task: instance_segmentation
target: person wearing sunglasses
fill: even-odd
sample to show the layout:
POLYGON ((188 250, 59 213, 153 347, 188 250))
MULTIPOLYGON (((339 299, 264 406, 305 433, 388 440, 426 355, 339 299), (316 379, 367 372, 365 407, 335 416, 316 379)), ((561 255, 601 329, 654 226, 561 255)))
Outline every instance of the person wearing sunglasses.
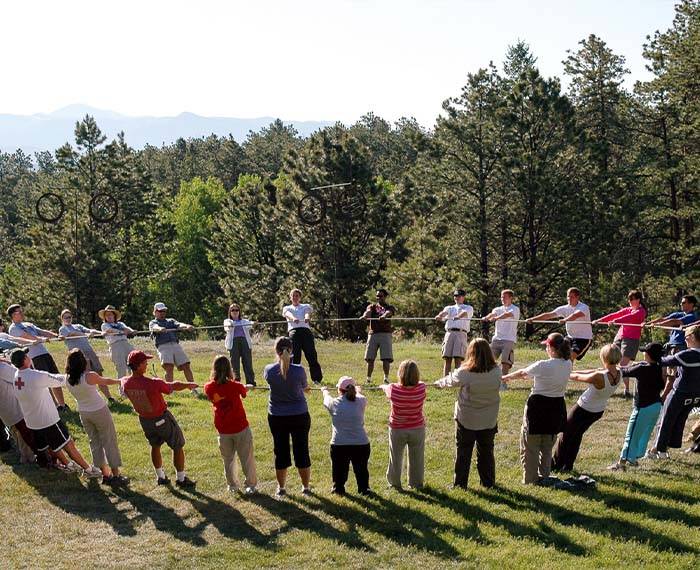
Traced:
POLYGON ((241 362, 247 386, 248 385, 255 386, 255 374, 252 361, 252 342, 250 332, 253 322, 242 317, 240 306, 234 303, 229 306, 228 318, 225 319, 223 325, 226 332, 225 343, 225 348, 229 351, 231 363, 235 380, 240 382, 241 378, 241 362))

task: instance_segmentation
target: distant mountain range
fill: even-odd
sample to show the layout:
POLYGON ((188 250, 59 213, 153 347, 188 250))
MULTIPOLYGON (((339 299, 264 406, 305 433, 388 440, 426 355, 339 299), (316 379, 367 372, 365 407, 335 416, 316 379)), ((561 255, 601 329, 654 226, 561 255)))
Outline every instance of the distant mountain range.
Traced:
MULTIPOLYGON (((147 144, 158 146, 171 143, 180 138, 200 137, 215 134, 221 136, 231 135, 239 142, 243 142, 250 130, 257 131, 273 122, 274 117, 263 117, 246 119, 222 117, 205 117, 185 112, 173 117, 134 117, 77 104, 68 106, 47 114, 22 115, 0 114, 0 151, 13 152, 19 148, 28 153, 44 150, 53 151, 67 142, 73 143, 75 123, 87 114, 94 117, 103 133, 111 140, 120 132, 124 132, 127 143, 134 148, 142 148, 147 144)), ((304 136, 333 123, 321 121, 283 121, 292 126, 304 136)))

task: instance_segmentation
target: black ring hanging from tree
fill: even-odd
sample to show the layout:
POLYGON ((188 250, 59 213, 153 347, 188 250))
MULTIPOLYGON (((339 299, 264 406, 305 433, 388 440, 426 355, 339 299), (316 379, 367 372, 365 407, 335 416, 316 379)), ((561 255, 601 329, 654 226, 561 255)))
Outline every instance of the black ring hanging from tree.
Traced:
POLYGON ((65 212, 65 205, 63 200, 58 194, 51 192, 46 192, 40 196, 35 205, 35 210, 38 218, 44 222, 49 223, 56 223, 62 218, 65 212))
POLYGON ((103 192, 99 192, 94 195, 91 200, 89 206, 89 212, 91 217, 98 223, 107 223, 112 221, 117 217, 119 210, 119 206, 117 200, 110 194, 103 192))
POLYGON ((325 216, 326 212, 326 206, 325 202, 321 197, 311 194, 307 194, 298 202, 298 213, 302 222, 308 225, 314 226, 319 224, 325 216))

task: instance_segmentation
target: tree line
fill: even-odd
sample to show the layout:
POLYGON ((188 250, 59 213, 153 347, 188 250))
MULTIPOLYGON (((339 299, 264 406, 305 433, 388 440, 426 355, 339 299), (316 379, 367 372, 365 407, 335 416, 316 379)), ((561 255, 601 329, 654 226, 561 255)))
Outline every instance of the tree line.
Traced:
MULTIPOLYGON (((523 41, 509 47, 500 69, 492 63, 468 75, 461 91, 443 102, 443 113, 429 130, 410 118, 391 123, 371 113, 349 126, 335 124, 305 138, 278 120, 239 143, 231 137, 212 136, 134 150, 123 133, 110 142, 90 115, 76 124, 75 140, 50 153, 0 153, 0 239, 0 299, 25 304, 33 320, 50 325, 66 305, 77 311, 76 319, 95 324, 98 310, 109 303, 124 308, 127 323, 144 324, 155 300, 165 300, 179 319, 207 325, 221 321, 228 303, 236 299, 247 315, 259 320, 277 319, 289 289, 298 286, 320 314, 330 317, 360 316, 372 289, 386 286, 401 315, 433 315, 449 301, 453 287, 462 287, 479 315, 497 304, 501 288, 515 289, 524 318, 561 303, 566 287, 577 286, 597 314, 620 306, 629 287, 642 289, 653 312, 670 310, 684 293, 697 292, 700 233, 698 229, 700 154, 700 2, 685 0, 678 4, 672 28, 649 36, 642 48, 652 78, 625 89, 625 59, 594 34, 582 40, 564 59, 565 91, 559 79, 541 77, 535 55, 523 41), (65 205, 64 217, 54 223, 40 220, 36 200, 47 193, 60 195, 65 205), (89 215, 93 197, 106 192, 114 198, 119 210, 113 221, 98 221, 89 215)), ((320 335, 358 338, 363 333, 360 323, 318 323, 320 335)), ((406 334, 436 330, 425 323, 401 323, 406 334)))

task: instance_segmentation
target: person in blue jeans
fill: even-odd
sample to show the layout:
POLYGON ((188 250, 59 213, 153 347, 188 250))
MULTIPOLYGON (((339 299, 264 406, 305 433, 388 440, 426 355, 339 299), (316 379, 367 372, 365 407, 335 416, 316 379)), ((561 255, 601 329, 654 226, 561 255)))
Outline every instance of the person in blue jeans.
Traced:
POLYGON ((637 466, 639 458, 644 457, 648 443, 662 407, 661 393, 664 387, 663 369, 660 363, 663 355, 663 346, 659 343, 654 342, 648 344, 640 349, 645 355, 645 361, 629 367, 622 367, 622 373, 624 377, 632 377, 636 379, 636 387, 634 395, 634 406, 630 416, 624 441, 619 460, 610 466, 609 470, 623 470, 630 466, 637 466))

